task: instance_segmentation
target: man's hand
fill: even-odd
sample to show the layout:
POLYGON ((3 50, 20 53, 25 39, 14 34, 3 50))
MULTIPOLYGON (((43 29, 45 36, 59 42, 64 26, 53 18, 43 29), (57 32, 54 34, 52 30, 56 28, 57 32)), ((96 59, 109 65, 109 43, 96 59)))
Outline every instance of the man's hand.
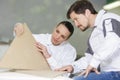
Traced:
POLYGON ((15 34, 18 36, 22 35, 23 31, 24 33, 24 28, 22 23, 16 23, 14 29, 15 34))
POLYGON ((73 68, 72 65, 69 65, 65 66, 61 68, 54 70, 57 71, 67 71, 69 73, 73 72, 73 68))
POLYGON ((83 77, 87 77, 90 72, 93 71, 97 74, 100 74, 100 72, 95 68, 89 65, 86 70, 81 73, 80 76, 83 75, 85 76, 83 77))
POLYGON ((38 42, 36 42, 35 46, 37 47, 38 51, 42 53, 43 54, 45 58, 50 58, 51 56, 48 52, 46 46, 45 46, 42 44, 38 42))

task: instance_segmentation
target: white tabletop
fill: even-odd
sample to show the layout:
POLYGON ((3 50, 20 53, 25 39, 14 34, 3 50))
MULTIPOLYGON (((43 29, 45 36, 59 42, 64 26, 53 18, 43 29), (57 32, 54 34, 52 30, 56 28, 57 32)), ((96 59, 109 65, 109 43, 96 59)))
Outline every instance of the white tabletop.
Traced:
POLYGON ((14 72, 0 72, 0 80, 72 80, 72 79, 65 77, 59 76, 55 78, 49 78, 37 76, 26 74, 14 72))

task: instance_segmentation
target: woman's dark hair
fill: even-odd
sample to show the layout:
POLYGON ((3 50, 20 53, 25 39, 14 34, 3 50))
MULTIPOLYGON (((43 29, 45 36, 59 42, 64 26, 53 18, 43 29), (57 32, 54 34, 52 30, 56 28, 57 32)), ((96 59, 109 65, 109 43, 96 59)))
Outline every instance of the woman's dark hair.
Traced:
POLYGON ((77 14, 84 14, 86 9, 89 9, 90 10, 92 14, 97 14, 97 12, 91 3, 92 2, 90 2, 87 0, 78 0, 72 4, 68 10, 67 14, 67 18, 70 19, 70 15, 73 11, 77 14))
POLYGON ((68 30, 70 33, 69 37, 68 37, 69 39, 72 35, 74 31, 74 28, 72 24, 68 21, 64 21, 60 22, 57 26, 59 26, 61 24, 65 26, 68 30))

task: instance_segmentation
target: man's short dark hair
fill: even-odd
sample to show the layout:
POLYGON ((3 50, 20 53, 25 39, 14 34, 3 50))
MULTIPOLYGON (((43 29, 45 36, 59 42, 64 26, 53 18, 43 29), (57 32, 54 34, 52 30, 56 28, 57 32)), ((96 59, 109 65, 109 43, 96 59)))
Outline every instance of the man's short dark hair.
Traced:
POLYGON ((74 31, 74 28, 72 24, 68 21, 64 21, 60 22, 57 26, 59 26, 61 24, 65 26, 68 30, 70 33, 69 37, 68 37, 69 39, 72 35, 74 31))
POLYGON ((92 14, 97 14, 97 12, 90 1, 86 0, 78 0, 72 4, 68 10, 67 14, 67 18, 70 19, 70 15, 73 11, 77 14, 84 14, 86 9, 89 9, 90 10, 92 14))

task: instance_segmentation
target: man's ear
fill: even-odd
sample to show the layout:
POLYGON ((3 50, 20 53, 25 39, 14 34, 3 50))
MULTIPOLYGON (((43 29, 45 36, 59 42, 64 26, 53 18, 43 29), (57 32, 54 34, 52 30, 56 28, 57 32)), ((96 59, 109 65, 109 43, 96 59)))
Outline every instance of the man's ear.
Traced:
POLYGON ((89 9, 86 9, 85 12, 85 16, 88 17, 89 17, 91 13, 89 9))

